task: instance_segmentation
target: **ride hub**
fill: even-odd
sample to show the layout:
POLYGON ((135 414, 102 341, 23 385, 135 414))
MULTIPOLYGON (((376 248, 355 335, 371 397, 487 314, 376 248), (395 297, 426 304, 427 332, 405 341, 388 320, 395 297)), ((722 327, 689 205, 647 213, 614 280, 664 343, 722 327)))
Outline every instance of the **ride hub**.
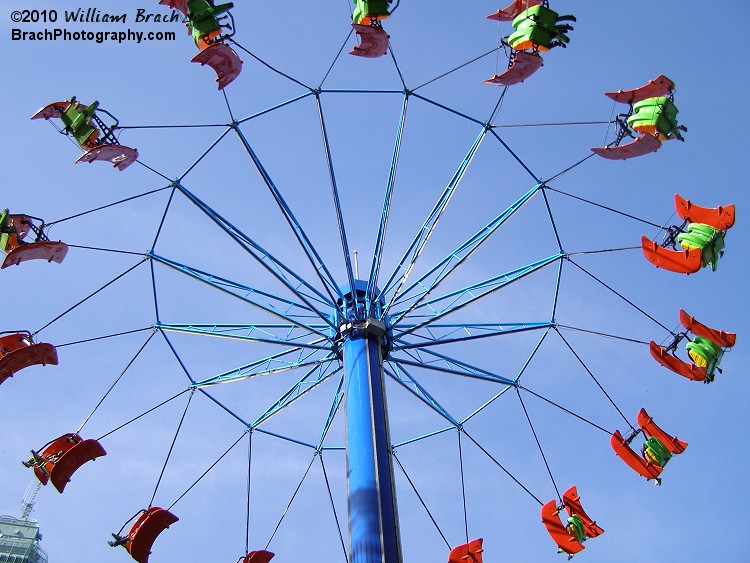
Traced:
POLYGON ((385 305, 382 299, 377 299, 380 292, 375 286, 368 297, 368 282, 364 280, 354 280, 354 291, 347 285, 340 287, 340 293, 344 297, 337 300, 337 309, 335 323, 338 328, 334 340, 337 355, 341 358, 343 354, 343 342, 348 338, 361 338, 370 337, 378 339, 383 359, 388 357, 392 344, 392 330, 388 315, 383 315, 385 305))

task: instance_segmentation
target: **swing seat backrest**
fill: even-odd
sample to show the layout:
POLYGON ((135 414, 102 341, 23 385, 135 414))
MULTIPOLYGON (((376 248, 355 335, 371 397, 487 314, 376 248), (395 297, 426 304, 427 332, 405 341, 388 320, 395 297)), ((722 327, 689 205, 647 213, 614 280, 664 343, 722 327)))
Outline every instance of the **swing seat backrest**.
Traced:
POLYGON ((125 544, 127 550, 136 562, 140 563, 148 563, 149 556, 154 543, 159 534, 180 519, 165 509, 157 507, 150 507, 143 511, 131 528, 128 534, 128 539, 125 544))
POLYGON ((43 119, 47 120, 53 118, 60 118, 62 114, 71 103, 67 101, 59 101, 48 104, 32 115, 31 120, 39 119, 43 119))
POLYGON ((203 66, 207 65, 213 69, 217 75, 216 81, 220 90, 221 90, 238 77, 242 69, 242 61, 234 50, 226 44, 220 43, 215 43, 201 51, 191 59, 191 62, 200 64, 203 66))
POLYGON ((242 563, 269 563, 275 554, 271 552, 263 550, 259 550, 255 551, 249 552, 241 562, 242 563))
POLYGON ((701 223, 722 231, 730 228, 734 225, 735 219, 735 205, 719 206, 715 208, 709 208, 698 206, 693 203, 689 200, 682 198, 679 194, 675 194, 675 206, 677 214, 681 219, 690 223, 701 223))
POLYGON ((577 492, 577 488, 574 486, 568 489, 563 495, 563 503, 569 516, 577 515, 583 522, 585 532, 587 536, 592 538, 604 533, 604 530, 595 523, 586 513, 581 505, 580 498, 577 492))
POLYGON ((616 455, 622 459, 627 465, 637 473, 647 479, 656 479, 661 474, 662 469, 659 465, 651 463, 632 449, 629 444, 620 433, 617 429, 613 434, 610 441, 612 447, 616 455))
POLYGON ((645 258, 655 266, 672 272, 688 274, 698 272, 702 266, 702 255, 699 249, 672 250, 659 245, 642 235, 642 250, 645 258))
POLYGON ((589 150, 602 157, 611 160, 625 160, 645 155, 656 151, 661 147, 662 143, 659 139, 652 135, 647 134, 639 137, 629 143, 608 147, 593 147, 589 150))
POLYGON ((512 65, 504 72, 489 79, 484 81, 484 83, 495 85, 506 86, 514 85, 523 82, 543 66, 543 60, 541 56, 537 54, 518 50, 515 54, 512 65))
POLYGON ((707 374, 707 369, 698 367, 694 364, 683 361, 668 352, 653 341, 651 340, 649 350, 651 355, 659 364, 675 373, 693 381, 705 381, 707 374))
POLYGON ((605 95, 614 101, 619 103, 632 104, 648 98, 667 96, 674 88, 675 84, 670 79, 663 75, 660 75, 645 85, 631 90, 620 90, 616 92, 606 92, 605 95))
POLYGON ((114 167, 121 171, 125 169, 137 160, 139 155, 137 149, 117 144, 106 144, 95 147, 89 150, 79 157, 75 162, 77 164, 85 162, 90 163, 97 161, 103 161, 111 163, 114 167))
POLYGON ((495 13, 488 15, 486 18, 498 21, 511 21, 517 17, 523 11, 533 6, 541 4, 541 0, 515 0, 507 7, 499 10, 495 13))
POLYGON ((159 5, 165 5, 171 8, 176 9, 181 12, 185 16, 187 16, 187 0, 159 0, 159 5))
POLYGON ((469 543, 458 546, 450 550, 448 563, 482 563, 482 545, 483 539, 480 538, 472 540, 469 543))
POLYGON ((702 324, 695 319, 695 317, 691 316, 681 308, 679 315, 681 324, 689 331, 696 335, 707 339, 722 347, 727 348, 734 346, 736 339, 736 334, 727 332, 723 330, 717 330, 702 324))
POLYGON ((637 418, 637 422, 647 436, 653 436, 659 439, 662 444, 673 454, 680 454, 687 448, 688 444, 667 433, 658 426, 643 408, 639 412, 637 418))
POLYGON ((16 246, 8 251, 0 266, 0 270, 30 260, 45 260, 48 262, 62 263, 68 251, 68 246, 64 243, 60 241, 40 241, 32 243, 16 246))
POLYGON ((541 510, 542 522, 550 536, 557 545, 559 549, 571 556, 581 551, 585 548, 577 539, 573 534, 569 533, 559 516, 557 506, 555 501, 551 500, 543 506, 541 510))
POLYGON ((367 26, 356 24, 352 24, 360 42, 349 54, 366 58, 375 58, 383 56, 387 53, 389 38, 385 31, 380 27, 367 26))
POLYGON ((66 434, 55 440, 42 451, 40 457, 44 460, 43 469, 35 466, 34 471, 38 479, 44 483, 47 475, 57 490, 62 493, 74 472, 87 462, 107 454, 97 440, 90 439, 84 440, 77 434, 66 434))
POLYGON ((58 359, 56 350, 53 345, 46 343, 41 343, 31 344, 23 334, 14 334, 8 336, 0 337, 0 347, 9 351, 0 358, 0 384, 19 371, 25 368, 35 365, 58 365, 58 359))

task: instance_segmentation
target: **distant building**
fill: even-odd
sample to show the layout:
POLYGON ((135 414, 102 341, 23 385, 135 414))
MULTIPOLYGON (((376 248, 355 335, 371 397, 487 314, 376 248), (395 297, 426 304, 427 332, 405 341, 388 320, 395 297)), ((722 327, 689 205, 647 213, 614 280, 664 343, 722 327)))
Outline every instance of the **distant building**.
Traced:
POLYGON ((48 563, 48 557, 45 551, 41 548, 40 543, 42 538, 38 523, 33 520, 25 520, 10 516, 0 516, 0 563, 48 563))

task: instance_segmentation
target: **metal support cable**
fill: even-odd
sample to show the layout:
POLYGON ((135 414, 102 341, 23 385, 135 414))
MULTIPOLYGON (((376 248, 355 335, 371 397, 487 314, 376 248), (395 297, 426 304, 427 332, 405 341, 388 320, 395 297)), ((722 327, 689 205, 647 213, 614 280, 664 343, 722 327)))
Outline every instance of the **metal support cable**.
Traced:
POLYGON ((208 474, 236 445, 240 443, 243 438, 246 430, 207 470, 202 473, 200 477, 190 485, 190 487, 177 498, 166 510, 170 510, 208 474))
POLYGON ((312 91, 313 89, 300 81, 281 71, 265 61, 253 53, 235 40, 233 39, 229 39, 229 43, 230 42, 246 53, 264 66, 270 70, 299 85, 307 89, 312 91))
POLYGON ((152 332, 143 344, 138 350, 105 393, 104 395, 81 424, 75 434, 81 433, 80 432, 93 415, 98 409, 110 393, 139 356, 154 336, 155 331, 152 332))
POLYGON ((528 494, 541 505, 545 504, 537 497, 510 472, 476 440, 463 429, 463 433, 494 463, 507 475, 528 494))
POLYGON ((620 340, 633 343, 649 345, 649 342, 611 334, 565 325, 559 324, 554 325, 558 328, 560 328, 590 334, 601 336, 613 339, 620 340))
POLYGON ((531 421, 530 416, 517 387, 516 389, 517 394, 527 420, 547 470, 559 500, 562 501, 559 489, 556 483, 549 464, 546 457, 535 429, 531 421))
POLYGON ((651 315, 628 299, 623 295, 604 282, 600 279, 572 260, 568 258, 568 262, 572 264, 588 275, 631 306, 665 330, 669 332, 675 337, 677 335, 669 329, 669 328, 660 322, 651 315))
POLYGON ((559 330, 555 330, 574 356, 589 375, 605 396, 625 421, 631 429, 635 430, 630 422, 603 387, 593 373, 583 361, 582 359, 560 332, 559 330))
POLYGON ((54 347, 58 349, 63 347, 75 345, 92 342, 121 336, 149 330, 154 330, 152 326, 147 327, 120 332, 107 335, 80 340, 61 344, 56 344, 54 347))
POLYGON ((178 437, 194 394, 194 390, 191 390, 185 409, 181 417, 163 465, 158 478, 152 497, 148 506, 152 506, 160 484, 178 437))
POLYGON ((247 432, 248 436, 247 469, 246 500, 246 515, 245 554, 250 551, 249 545, 250 525, 251 497, 251 484, 252 450, 252 430, 249 428, 247 432))
POLYGON ((392 451, 392 456, 401 470, 418 499, 427 513, 428 516, 448 548, 451 549, 451 545, 446 538, 435 519, 415 485, 397 456, 395 451, 392 451))
POLYGON ((165 187, 159 188, 133 196, 108 204, 86 211, 82 212, 66 217, 47 223, 46 226, 49 230, 51 226, 83 216, 92 213, 99 211, 121 204, 143 197, 166 190, 171 188, 171 185, 165 187))
MULTIPOLYGON (((188 388, 176 394, 144 412, 139 415, 120 425, 99 437, 96 441, 100 441, 123 428, 145 416, 165 405, 189 391, 192 390, 188 388)), ((80 433, 80 430, 75 433, 80 433)))
POLYGON ((348 561, 348 556, 344 539, 335 505, 328 475, 324 464, 322 450, 319 457, 328 494, 335 521, 345 562, 348 561))
POLYGON ((300 481, 290 499, 270 537, 264 549, 267 550, 283 521, 307 476, 315 460, 315 457, 319 455, 319 451, 316 450, 300 481))
POLYGON ((555 402, 525 387, 519 385, 518 388, 540 399, 570 415, 580 420, 609 435, 613 434, 610 431, 596 424, 583 416, 579 415, 555 402))
POLYGON ((105 252, 138 256, 144 256, 144 252, 127 251, 123 250, 106 248, 89 246, 71 244, 67 244, 68 248, 73 248, 78 249, 98 251, 105 252))
POLYGON ((468 516, 466 498, 465 477, 463 459, 463 453, 461 441, 461 434, 462 430, 459 426, 457 429, 457 434, 459 458, 459 462, 461 481, 461 486, 463 511, 465 538, 465 542, 469 543, 468 526, 468 516))
POLYGON ((632 219, 645 224, 661 229, 665 228, 664 227, 655 223, 618 210, 572 194, 567 192, 546 186, 546 189, 586 203, 606 210, 632 219))
POLYGON ((111 280, 89 295, 70 307, 43 326, 31 334, 32 338, 38 334, 67 314, 114 283, 126 275, 145 262, 149 258, 145 258, 111 280))

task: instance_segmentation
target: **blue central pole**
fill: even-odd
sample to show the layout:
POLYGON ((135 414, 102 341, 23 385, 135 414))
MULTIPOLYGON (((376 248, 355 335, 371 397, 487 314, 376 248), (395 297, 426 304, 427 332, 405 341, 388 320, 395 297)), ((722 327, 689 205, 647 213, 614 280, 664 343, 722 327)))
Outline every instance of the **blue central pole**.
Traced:
MULTIPOLYGON (((382 364, 384 333, 382 327, 356 318, 346 324, 342 333, 345 376, 345 399, 349 521, 349 563, 402 563, 390 448, 390 441, 382 364)), ((360 308, 355 306, 349 309, 355 311, 360 308)))

